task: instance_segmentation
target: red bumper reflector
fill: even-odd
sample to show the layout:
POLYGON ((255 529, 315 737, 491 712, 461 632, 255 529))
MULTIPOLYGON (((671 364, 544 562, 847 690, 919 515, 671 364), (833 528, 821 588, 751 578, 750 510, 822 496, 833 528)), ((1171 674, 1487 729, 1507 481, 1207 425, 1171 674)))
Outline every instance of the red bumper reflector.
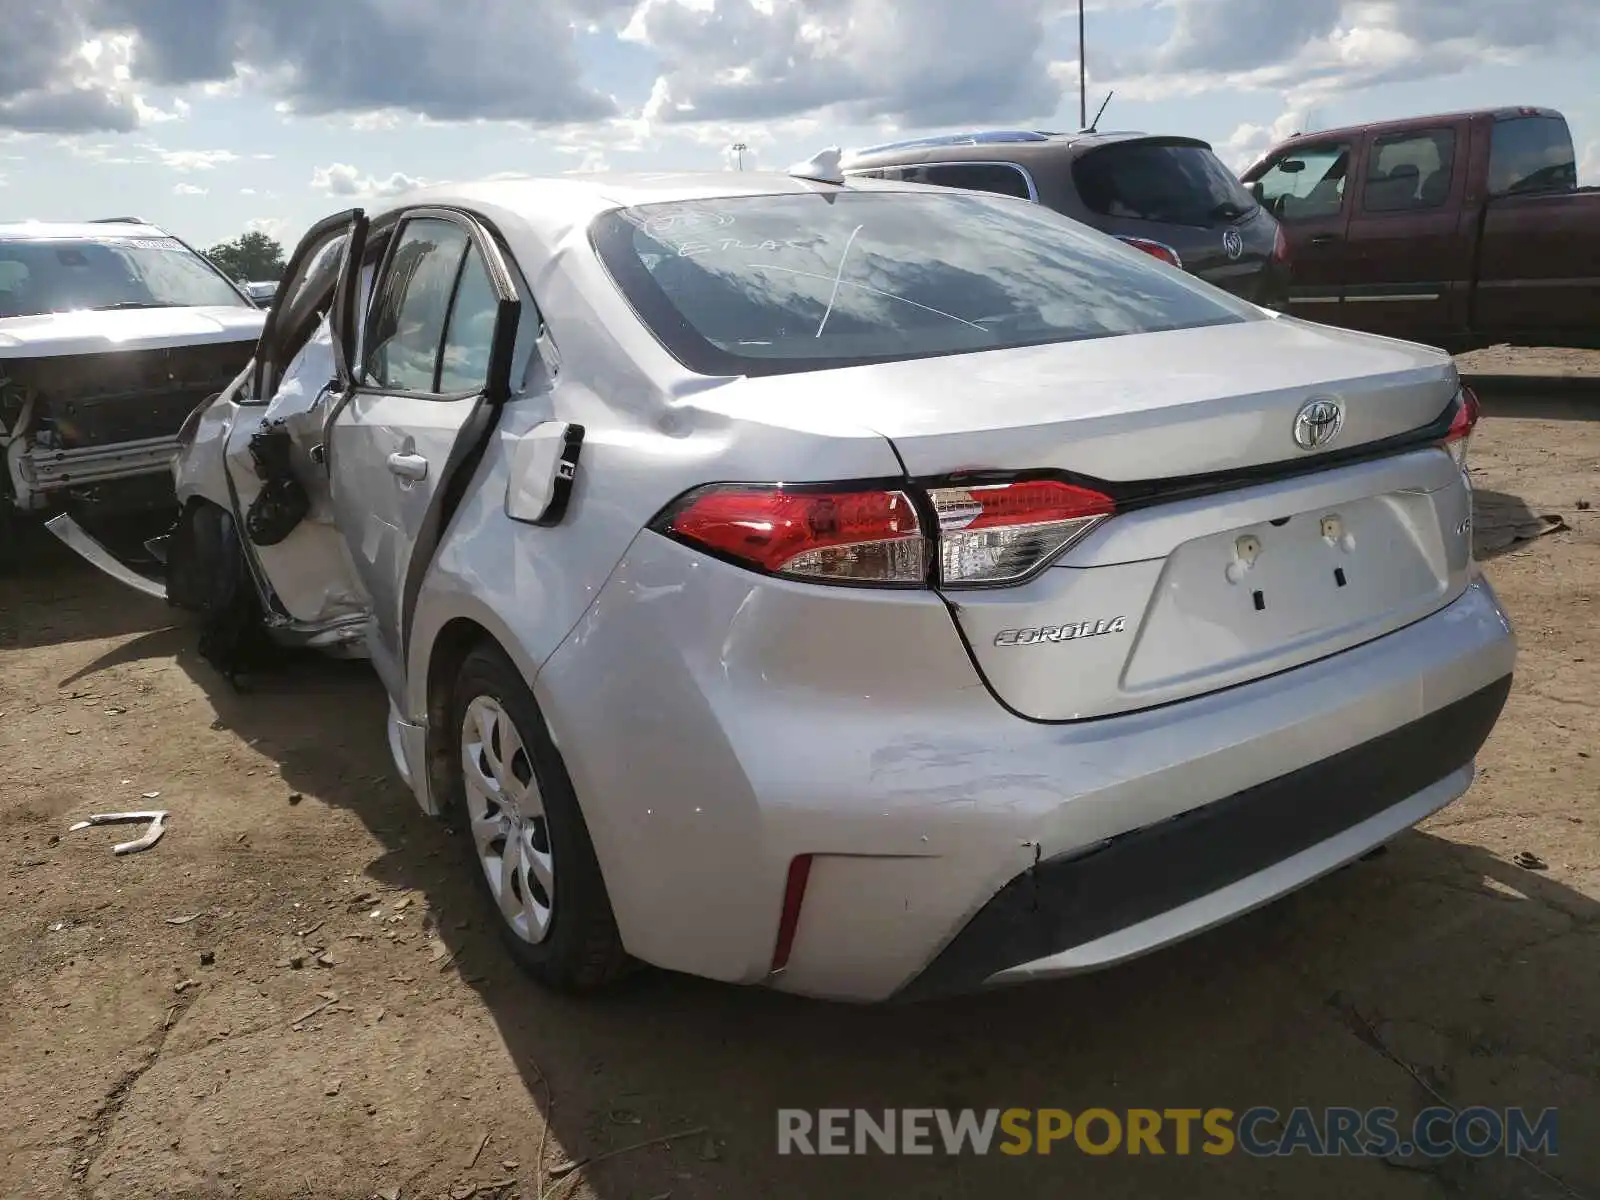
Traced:
POLYGON ((780 971, 787 965, 795 938, 812 862, 812 855, 799 855, 790 862, 779 927, 771 967, 773 973, 780 971))

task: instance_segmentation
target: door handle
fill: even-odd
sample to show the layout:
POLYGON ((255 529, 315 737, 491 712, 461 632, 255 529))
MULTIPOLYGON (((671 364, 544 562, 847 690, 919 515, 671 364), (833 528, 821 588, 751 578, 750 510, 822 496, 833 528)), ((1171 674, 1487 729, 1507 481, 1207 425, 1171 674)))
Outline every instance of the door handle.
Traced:
POLYGON ((1339 235, 1330 233, 1325 233, 1316 235, 1310 238, 1309 244, 1313 246, 1323 246, 1330 245, 1342 240, 1339 235))
POLYGON ((427 478, 429 461, 419 454, 395 452, 388 456, 387 465, 391 473, 403 479, 411 481, 421 481, 427 478))

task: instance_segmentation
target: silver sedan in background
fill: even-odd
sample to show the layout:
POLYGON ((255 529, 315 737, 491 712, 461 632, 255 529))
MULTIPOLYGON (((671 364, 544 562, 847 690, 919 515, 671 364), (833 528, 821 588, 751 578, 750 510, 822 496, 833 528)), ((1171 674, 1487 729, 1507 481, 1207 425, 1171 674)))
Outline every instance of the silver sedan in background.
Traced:
POLYGON ((185 426, 166 595, 203 613, 203 651, 227 671, 287 643, 369 656, 389 695, 393 759, 421 805, 466 829, 477 873, 514 956, 551 987, 594 989, 639 961, 722 980, 860 1002, 928 996, 1105 967, 1219 924, 1359 857, 1460 796, 1508 693, 1515 651, 1508 619, 1472 560, 1465 453, 1478 408, 1443 352, 1309 324, 1260 309, 1046 209, 1008 198, 840 176, 817 164, 793 173, 571 178, 448 186, 321 222, 295 253, 251 369, 185 426))

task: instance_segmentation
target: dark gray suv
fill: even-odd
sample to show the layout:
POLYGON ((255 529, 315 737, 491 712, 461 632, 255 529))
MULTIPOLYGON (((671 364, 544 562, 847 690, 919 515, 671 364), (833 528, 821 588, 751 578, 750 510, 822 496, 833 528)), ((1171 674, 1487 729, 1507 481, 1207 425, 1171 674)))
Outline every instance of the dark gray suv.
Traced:
POLYGON ((1217 158, 1209 144, 1198 139, 1122 132, 1066 134, 1031 131, 992 130, 934 136, 851 151, 841 163, 845 175, 903 180, 1010 195, 1044 205, 1131 244, 1251 302, 1271 308, 1286 308, 1289 276, 1288 247, 1276 221, 1217 158))

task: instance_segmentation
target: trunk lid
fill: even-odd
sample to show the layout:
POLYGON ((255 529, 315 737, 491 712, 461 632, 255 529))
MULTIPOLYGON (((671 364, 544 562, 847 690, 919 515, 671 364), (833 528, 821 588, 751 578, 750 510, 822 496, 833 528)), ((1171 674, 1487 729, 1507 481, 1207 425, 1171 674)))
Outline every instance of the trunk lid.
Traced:
POLYGON ((1344 403, 1344 425, 1329 449, 1343 450, 1413 431, 1440 415, 1460 385, 1452 359, 1442 351, 1283 317, 1264 316, 1243 323, 1067 343, 737 380, 696 393, 695 406, 736 418, 825 433, 868 429, 891 440, 912 478, 975 470, 1016 471, 1051 468, 1109 481, 1155 480, 1245 469, 1309 457, 1292 439, 1295 413, 1311 397, 1328 396, 1344 403))
POLYGON ((1049 567, 1020 585, 944 592, 978 668, 1002 703, 1033 720, 1078 720, 1127 712, 1204 694, 1351 648, 1426 616, 1461 594, 1470 570, 1470 494, 1454 458, 1432 445, 1313 468, 1318 457, 1384 442, 1428 426, 1445 412, 1460 387, 1454 365, 1442 352, 1287 319, 849 369, 819 388, 817 376, 793 375, 746 381, 698 399, 752 418, 777 410, 815 428, 870 428, 890 439, 912 478, 928 482, 967 472, 1066 471, 1135 498, 1049 567), (1293 436, 1298 412, 1315 398, 1336 401, 1344 423, 1326 448, 1304 451, 1293 436))

